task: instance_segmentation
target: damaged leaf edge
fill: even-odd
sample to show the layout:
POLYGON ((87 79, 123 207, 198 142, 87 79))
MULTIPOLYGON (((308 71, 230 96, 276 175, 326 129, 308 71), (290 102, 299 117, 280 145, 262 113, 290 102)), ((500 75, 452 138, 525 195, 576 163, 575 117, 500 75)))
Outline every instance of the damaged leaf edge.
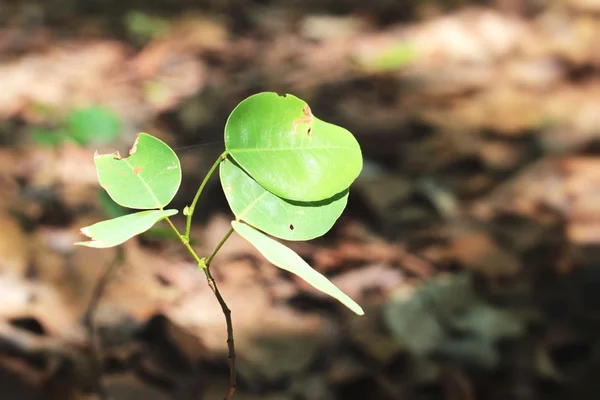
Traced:
MULTIPOLYGON (((107 155, 112 155, 115 160, 122 160, 123 158, 120 154, 119 150, 109 154, 104 154, 100 153, 96 150, 94 154, 94 159, 100 158, 107 155)), ((141 134, 146 135, 155 138, 155 137, 144 132, 141 132, 136 135, 136 138, 132 146, 129 151, 129 155, 133 155, 137 150, 137 148, 138 142, 141 134)))
POLYGON ((150 225, 145 229, 136 233, 135 233, 119 243, 107 245, 104 241, 95 239, 89 228, 94 225, 113 220, 111 219, 97 222, 91 225, 84 227, 80 229, 81 234, 93 240, 85 241, 80 241, 72 243, 77 246, 81 246, 95 248, 106 248, 115 247, 120 245, 124 243, 128 240, 145 232, 152 228, 155 224, 169 217, 177 214, 178 210, 174 209, 162 210, 157 209, 155 210, 145 210, 119 217, 113 219, 121 218, 136 214, 152 211, 166 212, 165 214, 158 218, 154 223, 150 225))

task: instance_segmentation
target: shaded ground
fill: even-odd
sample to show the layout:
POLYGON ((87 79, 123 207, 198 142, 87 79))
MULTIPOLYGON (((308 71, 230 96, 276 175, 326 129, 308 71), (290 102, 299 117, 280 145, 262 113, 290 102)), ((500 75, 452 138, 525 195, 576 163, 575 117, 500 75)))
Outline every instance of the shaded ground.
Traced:
MULTIPOLYGON (((349 207, 332 232, 319 240, 294 245, 294 249, 364 307, 368 315, 358 318, 265 261, 250 246, 234 235, 214 262, 215 276, 233 313, 239 361, 240 389, 235 399, 595 399, 599 390, 598 262, 600 162, 597 156, 600 124, 600 3, 592 0, 463 2, 409 1, 336 2, 178 2, 161 3, 97 1, 4 2, 0 7, 0 231, 0 391, 2 398, 94 399, 108 393, 113 399, 220 399, 227 384, 225 328, 221 312, 203 277, 177 245, 158 230, 116 250, 75 249, 71 244, 81 238, 77 230, 114 212, 99 193, 92 157, 94 149, 126 151, 138 131, 149 131, 175 147, 182 160, 184 185, 173 206, 183 208, 191 199, 201 178, 222 150, 222 130, 229 111, 247 95, 264 90, 293 93, 309 102, 314 113, 353 131, 364 149, 365 169, 352 190, 349 207), (83 145, 67 140, 51 146, 39 140, 62 128, 75 108, 101 104, 119 117, 121 136, 105 144, 93 138, 83 145), (107 285, 92 315, 89 310, 96 286, 108 270, 107 285)), ((200 253, 210 252, 228 228, 228 211, 216 179, 210 188, 192 232, 200 253)))

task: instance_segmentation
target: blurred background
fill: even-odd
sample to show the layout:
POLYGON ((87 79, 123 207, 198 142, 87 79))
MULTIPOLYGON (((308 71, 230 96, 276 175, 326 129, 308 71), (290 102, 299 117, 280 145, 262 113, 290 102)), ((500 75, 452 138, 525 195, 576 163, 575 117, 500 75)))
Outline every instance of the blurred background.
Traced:
MULTIPOLYGON (((178 210, 189 204, 201 180, 223 148, 223 128, 229 112, 244 98, 259 91, 289 92, 307 101, 317 117, 343 126, 356 134, 365 155, 364 171, 352 188, 348 209, 331 232, 315 241, 291 244, 295 250, 365 308, 366 316, 358 317, 296 278, 273 267, 235 234, 215 259, 213 273, 233 313, 238 360, 239 400, 478 400, 597 399, 600 395, 600 67, 600 0, 261 0, 90 0, 0 1, 0 399, 222 399, 229 380, 224 317, 203 276, 162 224, 118 249, 75 248, 72 243, 82 239, 78 228, 127 212, 113 204, 97 184, 93 151, 126 153, 139 131, 149 132, 173 146, 182 161, 184 183, 173 204, 178 210)), ((231 215, 216 177, 200 200, 192 233, 199 254, 208 254, 227 230, 231 215)))

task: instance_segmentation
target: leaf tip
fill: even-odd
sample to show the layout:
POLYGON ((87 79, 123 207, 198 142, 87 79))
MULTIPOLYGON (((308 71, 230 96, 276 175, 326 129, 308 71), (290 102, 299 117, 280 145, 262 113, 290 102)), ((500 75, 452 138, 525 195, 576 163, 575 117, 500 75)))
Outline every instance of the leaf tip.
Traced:
POLYGON ((93 248, 104 248, 109 247, 104 242, 97 240, 92 240, 90 241, 85 241, 75 242, 74 245, 79 246, 81 246, 93 248))
POLYGON ((80 229, 80 232, 84 235, 90 238, 92 238, 92 235, 90 231, 89 232, 89 227, 84 227, 80 229))

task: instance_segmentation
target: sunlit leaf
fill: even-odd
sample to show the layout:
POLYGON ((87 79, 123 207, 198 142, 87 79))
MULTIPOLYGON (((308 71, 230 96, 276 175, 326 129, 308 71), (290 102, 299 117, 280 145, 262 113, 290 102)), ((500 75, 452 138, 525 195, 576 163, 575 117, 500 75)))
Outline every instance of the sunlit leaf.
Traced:
POLYGON ((95 160, 100 184, 115 202, 122 206, 137 209, 152 209, 164 207, 173 199, 181 183, 181 171, 179 159, 170 147, 160 140, 145 133, 140 133, 127 158, 122 158, 118 153, 101 155, 96 155, 95 160))
POLYGON ((360 147, 353 135, 345 129, 323 121, 314 116, 308 104, 295 96, 265 92, 248 97, 235 108, 228 119, 225 130, 225 142, 226 148, 235 161, 254 179, 264 188, 282 198, 300 201, 317 201, 329 198, 347 189, 359 174, 362 168, 362 157, 360 147))
POLYGON ((225 195, 232 210, 238 220, 242 220, 255 227, 271 235, 287 240, 308 240, 322 235, 329 231, 343 211, 347 203, 348 194, 347 190, 327 200, 316 202, 300 202, 282 199, 263 188, 238 166, 228 159, 220 164, 220 178, 225 195))
POLYGON ((113 247, 123 243, 129 239, 146 231, 159 221, 169 216, 177 214, 177 210, 172 209, 168 210, 155 210, 143 211, 112 219, 103 221, 81 229, 82 233, 92 239, 89 241, 74 243, 78 245, 97 248, 104 248, 113 247))
POLYGON ((237 233, 249 242, 271 263, 298 276, 319 290, 331 296, 339 301, 358 315, 363 315, 364 311, 357 303, 339 289, 324 276, 312 268, 296 253, 292 250, 250 226, 237 221, 232 221, 232 226, 237 233))

